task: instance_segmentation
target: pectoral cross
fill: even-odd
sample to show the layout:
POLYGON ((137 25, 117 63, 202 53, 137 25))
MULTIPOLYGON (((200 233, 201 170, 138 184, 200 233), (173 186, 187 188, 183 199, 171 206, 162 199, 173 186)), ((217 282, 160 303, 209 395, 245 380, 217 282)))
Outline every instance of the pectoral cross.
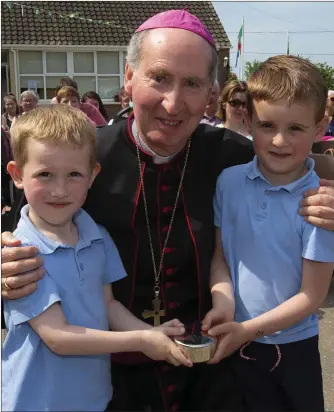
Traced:
POLYGON ((145 310, 142 314, 143 318, 145 319, 149 318, 154 317, 154 326, 158 326, 161 324, 160 319, 161 316, 165 316, 165 313, 163 309, 160 310, 161 302, 161 300, 157 298, 155 298, 152 302, 153 306, 153 310, 145 310))

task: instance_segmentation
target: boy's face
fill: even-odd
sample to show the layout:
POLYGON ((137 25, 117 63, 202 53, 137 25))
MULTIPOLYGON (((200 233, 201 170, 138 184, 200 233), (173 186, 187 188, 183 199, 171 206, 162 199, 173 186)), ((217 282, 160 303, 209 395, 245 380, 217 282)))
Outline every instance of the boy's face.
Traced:
POLYGON ((35 141, 30 141, 27 148, 27 162, 20 171, 15 162, 10 162, 11 164, 8 169, 12 176, 17 187, 24 190, 27 200, 35 215, 46 223, 52 226, 61 226, 70 221, 75 213, 83 204, 85 200, 89 189, 100 169, 98 163, 92 171, 89 162, 90 156, 90 152, 88 144, 81 148, 76 147, 66 144, 57 145, 35 141))
POLYGON ((75 108, 80 109, 80 103, 77 98, 78 97, 72 96, 68 96, 70 97, 63 97, 60 101, 61 104, 66 104, 70 106, 75 108))
POLYGON ((288 182, 294 180, 299 169, 304 167, 304 163, 310 152, 314 141, 322 139, 326 126, 324 121, 317 124, 315 120, 315 108, 313 104, 305 102, 301 103, 294 103, 290 105, 284 102, 279 102, 253 101, 253 111, 251 124, 255 153, 258 155, 261 172, 268 178, 279 175, 288 182))

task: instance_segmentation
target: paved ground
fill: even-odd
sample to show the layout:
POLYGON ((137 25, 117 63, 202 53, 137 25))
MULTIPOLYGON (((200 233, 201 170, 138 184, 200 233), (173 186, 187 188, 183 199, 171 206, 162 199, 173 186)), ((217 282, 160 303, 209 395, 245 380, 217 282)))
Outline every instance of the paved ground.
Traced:
POLYGON ((319 310, 320 328, 320 349, 322 360, 324 387, 326 411, 334 411, 334 278, 327 298, 321 309, 319 310))

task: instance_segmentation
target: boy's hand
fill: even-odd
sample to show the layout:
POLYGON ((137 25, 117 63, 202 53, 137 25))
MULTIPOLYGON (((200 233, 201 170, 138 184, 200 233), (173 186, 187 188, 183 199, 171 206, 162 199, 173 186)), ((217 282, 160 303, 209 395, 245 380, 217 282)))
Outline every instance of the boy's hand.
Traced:
POLYGON ((225 307, 224 309, 216 307, 214 307, 207 313, 202 322, 202 331, 207 332, 211 327, 215 326, 229 322, 232 322, 234 318, 234 304, 233 307, 225 307))
MULTIPOLYGON (((192 363, 182 352, 170 338, 163 332, 157 328, 142 331, 142 352, 147 356, 154 360, 161 361, 166 361, 170 363, 175 366, 183 365, 188 367, 192 367, 192 363)), ((177 332, 173 335, 179 335, 179 328, 175 328, 177 332)))
POLYGON ((173 319, 164 323, 159 326, 153 328, 154 330, 158 330, 163 332, 165 335, 170 336, 179 336, 184 334, 185 332, 184 324, 177 319, 173 319))
POLYGON ((211 336, 219 336, 218 341, 217 348, 213 358, 207 363, 214 364, 218 363, 223 359, 229 356, 247 342, 251 340, 250 334, 245 327, 243 323, 229 322, 224 324, 213 327, 207 332, 211 336))

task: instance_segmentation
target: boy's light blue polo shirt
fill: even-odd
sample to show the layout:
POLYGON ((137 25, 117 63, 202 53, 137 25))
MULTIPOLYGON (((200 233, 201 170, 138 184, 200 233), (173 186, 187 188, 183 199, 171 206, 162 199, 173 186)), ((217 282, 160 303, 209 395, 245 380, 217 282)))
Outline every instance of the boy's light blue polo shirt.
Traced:
MULTIPOLYGON (((303 258, 321 262, 334 262, 334 233, 314 226, 308 223, 298 214, 299 204, 305 191, 311 188, 319 187, 319 179, 314 170, 314 162, 311 158, 307 160, 308 173, 298 180, 285 186, 272 186, 259 171, 257 157, 250 163, 225 169, 218 178, 214 202, 215 224, 221 231, 223 248, 233 281, 236 303, 235 321, 241 322, 254 318, 276 307, 298 293, 301 287, 303 258)), ((266 336, 257 340, 264 343, 279 344, 302 340, 318 334, 318 317, 314 313, 295 325, 270 336, 266 336)))
POLYGON ((110 361, 110 355, 90 356, 60 356, 50 351, 30 326, 28 321, 44 312, 55 302, 60 302, 62 309, 69 324, 102 330, 109 330, 103 291, 104 285, 114 282, 126 276, 117 248, 105 229, 97 225, 85 211, 81 210, 75 215, 74 220, 79 232, 79 239, 76 247, 62 245, 51 240, 37 230, 27 215, 29 206, 22 208, 20 221, 14 234, 23 244, 36 246, 44 260, 46 275, 38 283, 38 288, 33 294, 21 299, 4 301, 6 323, 9 331, 3 347, 2 360, 2 409, 8 411, 104 411, 112 396, 110 361))

